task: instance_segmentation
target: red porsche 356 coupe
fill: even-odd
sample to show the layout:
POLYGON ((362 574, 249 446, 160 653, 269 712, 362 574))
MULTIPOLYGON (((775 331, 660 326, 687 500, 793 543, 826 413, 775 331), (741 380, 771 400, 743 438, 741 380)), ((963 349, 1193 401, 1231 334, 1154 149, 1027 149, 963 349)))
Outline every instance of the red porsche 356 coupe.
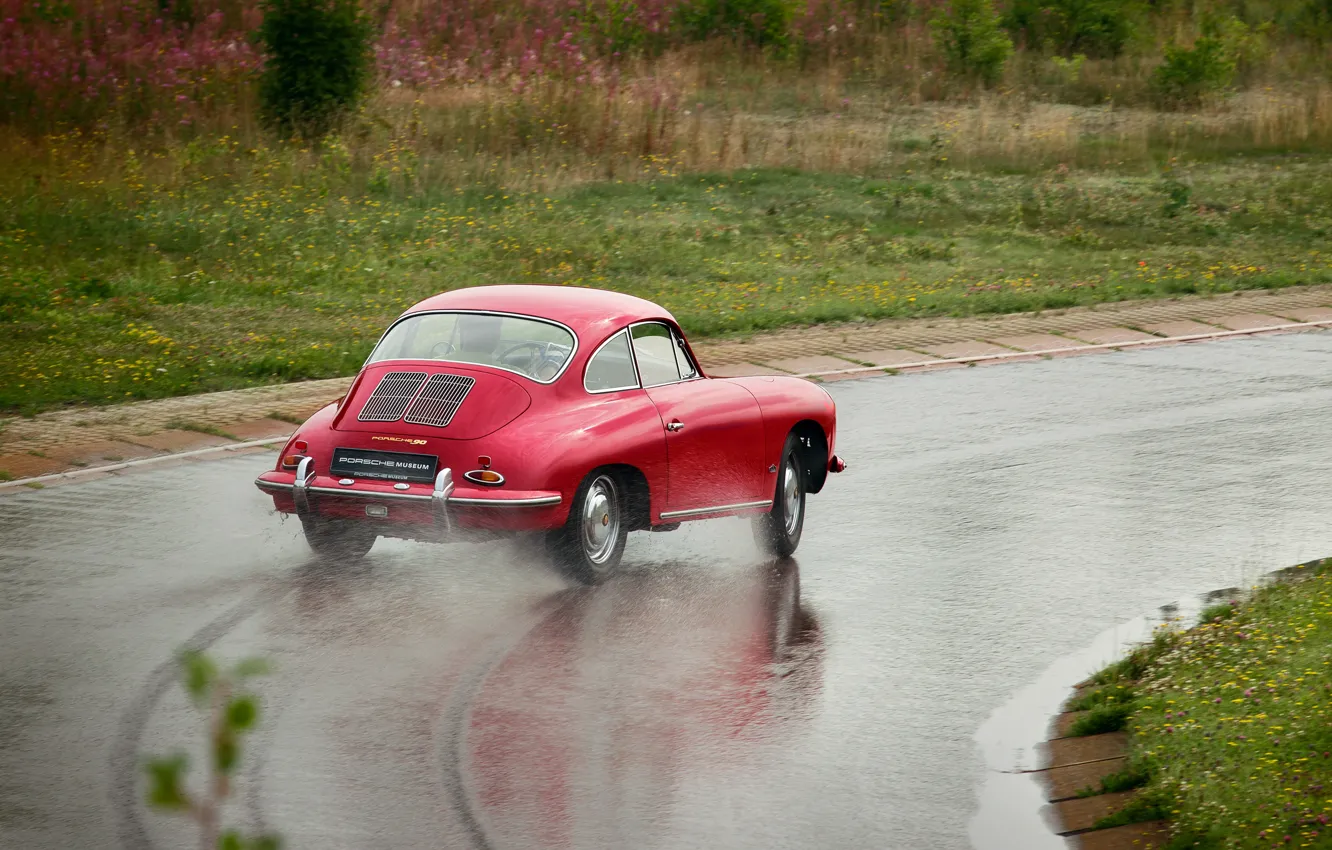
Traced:
POLYGON ((706 378, 673 316, 649 301, 618 293, 560 286, 504 285, 455 290, 419 302, 390 325, 344 397, 315 413, 287 442, 274 469, 256 479, 280 512, 296 514, 315 553, 348 558, 362 557, 380 535, 434 541, 544 531, 551 556, 577 580, 594 584, 619 565, 629 530, 671 531, 684 520, 753 514, 756 539, 770 554, 790 555, 802 536, 806 494, 820 492, 827 475, 846 466, 834 453, 835 407, 831 397, 817 385, 794 377, 706 378))

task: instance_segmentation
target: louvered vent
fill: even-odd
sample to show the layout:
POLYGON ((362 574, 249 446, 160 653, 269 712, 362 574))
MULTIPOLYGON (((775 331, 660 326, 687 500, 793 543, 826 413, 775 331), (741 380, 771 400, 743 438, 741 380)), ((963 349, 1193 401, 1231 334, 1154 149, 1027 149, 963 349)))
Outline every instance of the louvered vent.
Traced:
POLYGON ((443 374, 433 374, 427 382, 405 417, 405 422, 442 427, 449 424, 475 382, 471 377, 443 374))
POLYGON ((428 376, 423 372, 390 372, 384 376, 358 415, 359 421, 370 421, 387 422, 400 419, 428 376))

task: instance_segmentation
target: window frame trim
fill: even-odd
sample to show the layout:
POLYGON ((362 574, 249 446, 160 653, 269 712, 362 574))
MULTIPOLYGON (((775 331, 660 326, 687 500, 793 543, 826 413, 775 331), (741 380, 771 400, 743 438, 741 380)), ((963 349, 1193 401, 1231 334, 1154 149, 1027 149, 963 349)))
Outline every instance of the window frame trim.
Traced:
POLYGON ((684 383, 699 380, 704 378, 701 370, 688 351, 687 344, 683 347, 684 338, 682 333, 672 323, 662 319, 649 319, 633 322, 624 329, 630 331, 630 348, 641 388, 647 389, 684 383), (694 376, 687 378, 678 377, 673 381, 659 383, 648 386, 642 380, 641 370, 638 366, 637 353, 633 345, 632 328, 650 324, 656 324, 665 326, 670 336, 674 352, 685 353, 694 369, 694 376))
POLYGON ((518 375, 540 385, 553 385, 564 375, 574 361, 581 344, 579 336, 572 328, 560 321, 535 315, 493 310, 440 308, 406 313, 394 320, 376 342, 366 360, 362 365, 362 370, 373 363, 412 362, 446 363, 465 368, 475 367, 492 368, 518 375), (550 380, 540 380, 527 373, 508 367, 489 364, 431 358, 386 358, 374 361, 370 359, 392 330, 400 324, 412 318, 440 314, 456 314, 489 315, 505 318, 525 319, 555 326, 569 332, 573 344, 568 356, 558 372, 550 380))

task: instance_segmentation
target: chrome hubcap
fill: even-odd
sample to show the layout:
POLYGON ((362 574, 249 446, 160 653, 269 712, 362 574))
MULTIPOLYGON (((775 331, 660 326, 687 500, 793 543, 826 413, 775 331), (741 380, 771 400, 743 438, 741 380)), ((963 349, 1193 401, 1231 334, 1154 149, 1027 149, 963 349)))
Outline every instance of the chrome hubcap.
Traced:
POLYGON ((783 501, 785 520, 785 528, 788 535, 793 535, 799 524, 803 507, 799 477, 799 471, 793 456, 788 456, 784 465, 783 474, 783 501))
POLYGON ((591 483, 585 497, 582 520, 583 549, 588 559, 594 564, 601 565, 609 559, 616 545, 620 523, 618 493, 613 479, 602 474, 591 483))

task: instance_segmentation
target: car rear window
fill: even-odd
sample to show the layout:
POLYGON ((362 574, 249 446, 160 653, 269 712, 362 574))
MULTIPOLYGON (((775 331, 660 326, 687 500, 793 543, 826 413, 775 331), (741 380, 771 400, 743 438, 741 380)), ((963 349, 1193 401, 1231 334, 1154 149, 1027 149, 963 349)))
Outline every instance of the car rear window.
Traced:
POLYGON ((535 318, 501 314, 461 312, 431 312, 405 317, 393 325, 370 355, 369 363, 387 360, 435 360, 488 365, 514 372, 539 382, 548 383, 559 377, 577 344, 573 335, 565 326, 535 318))

